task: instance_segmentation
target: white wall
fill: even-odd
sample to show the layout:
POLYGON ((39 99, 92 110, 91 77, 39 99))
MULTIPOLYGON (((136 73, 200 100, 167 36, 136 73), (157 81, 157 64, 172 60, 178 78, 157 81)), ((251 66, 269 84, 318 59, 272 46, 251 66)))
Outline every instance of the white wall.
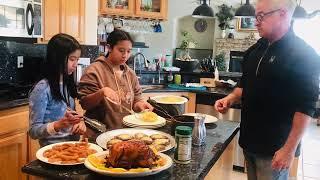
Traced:
POLYGON ((307 12, 311 12, 315 10, 320 10, 320 5, 319 0, 301 0, 301 6, 305 8, 307 12))
POLYGON ((212 49, 213 47, 212 39, 214 39, 215 27, 215 22, 216 22, 214 18, 208 19, 203 19, 206 21, 207 25, 207 29, 203 32, 197 32, 194 27, 195 22, 199 19, 198 18, 194 18, 190 15, 189 15, 178 19, 178 27, 176 32, 175 33, 176 38, 175 45, 172 47, 178 47, 180 46, 183 39, 182 34, 181 36, 181 31, 186 31, 190 33, 195 41, 197 42, 197 44, 196 48, 203 49, 212 49))
MULTIPOLYGON (((143 50, 144 54, 150 59, 157 56, 161 53, 172 53, 174 48, 179 47, 181 40, 180 35, 180 31, 183 29, 190 31, 195 39, 198 40, 199 48, 207 49, 214 48, 214 39, 220 37, 220 30, 218 27, 219 23, 216 18, 212 20, 208 20, 208 27, 205 33, 198 33, 194 30, 193 25, 196 19, 191 17, 193 10, 199 5, 198 0, 168 0, 168 20, 161 23, 164 31, 163 33, 155 33, 150 35, 146 35, 145 39, 150 48, 143 50)), ((211 6, 216 14, 218 11, 218 6, 224 3, 228 5, 231 5, 236 8, 240 6, 241 0, 211 0, 211 6)), ((235 32, 235 38, 243 38, 249 35, 247 33, 235 32)), ((255 0, 251 0, 250 2, 254 3, 255 0)), ((245 2, 245 0, 242 1, 245 2)))
MULTIPOLYGON (((193 22, 196 20, 190 16, 195 8, 199 5, 197 0, 168 0, 168 20, 163 22, 162 21, 163 33, 156 33, 149 35, 145 35, 146 42, 150 48, 148 49, 144 49, 143 51, 148 58, 151 59, 154 57, 158 57, 159 53, 172 53, 174 48, 179 47, 181 41, 180 37, 180 33, 181 29, 186 29, 192 33, 195 39, 199 40, 199 48, 203 48, 205 49, 214 47, 214 39, 220 37, 221 32, 218 27, 219 21, 218 23, 217 19, 208 22, 208 28, 206 32, 208 38, 204 38, 203 34, 196 33, 193 28, 193 22), (188 27, 185 26, 188 24, 188 27)), ((224 3, 237 9, 240 6, 241 0, 211 0, 211 6, 216 14, 218 11, 218 6, 224 3)), ((301 5, 308 11, 312 11, 320 8, 319 0, 302 0, 301 5)), ((250 34, 242 32, 235 31, 235 38, 241 39, 246 37, 250 34)), ((256 0, 250 0, 251 4, 255 5, 256 0)), ((231 22, 236 26, 237 19, 235 19, 231 22)), ((241 1, 245 4, 245 0, 241 1)), ((256 36, 258 39, 258 35, 256 32, 256 36)))
POLYGON ((145 37, 147 45, 149 45, 150 49, 145 49, 143 50, 145 54, 148 58, 152 58, 157 56, 157 54, 167 52, 171 52, 172 54, 172 49, 176 47, 176 42, 177 36, 176 36, 178 29, 178 19, 182 17, 187 16, 192 14, 192 12, 197 5, 194 1, 195 0, 168 0, 168 14, 167 18, 168 20, 161 23, 163 31, 162 33, 155 33, 150 35, 146 35, 145 37))
POLYGON ((98 0, 85 0, 85 43, 83 44, 88 45, 97 45, 97 28, 98 10, 98 0))

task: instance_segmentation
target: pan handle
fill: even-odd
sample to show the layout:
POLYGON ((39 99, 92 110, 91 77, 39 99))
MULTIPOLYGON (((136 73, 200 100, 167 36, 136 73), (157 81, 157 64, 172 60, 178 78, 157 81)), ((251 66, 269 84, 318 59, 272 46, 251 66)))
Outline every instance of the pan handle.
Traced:
POLYGON ((181 97, 183 97, 187 99, 189 102, 189 97, 184 95, 181 95, 181 97))

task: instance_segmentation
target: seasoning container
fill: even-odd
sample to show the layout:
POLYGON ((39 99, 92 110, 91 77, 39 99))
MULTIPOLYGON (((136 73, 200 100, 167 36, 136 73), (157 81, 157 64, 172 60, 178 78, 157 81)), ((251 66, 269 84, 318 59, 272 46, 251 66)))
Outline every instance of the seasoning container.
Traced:
POLYGON ((191 159, 191 155, 192 137, 192 128, 188 126, 177 126, 175 130, 175 136, 176 144, 174 156, 174 161, 177 163, 183 164, 187 164, 190 163, 191 159))
POLYGON ((171 69, 169 72, 168 78, 167 76, 168 83, 172 83, 173 81, 173 75, 171 69))
POLYGON ((194 118, 194 125, 192 133, 192 144, 195 146, 201 146, 205 144, 206 140, 206 129, 204 121, 205 121, 205 114, 197 114, 194 118))
POLYGON ((179 74, 175 74, 174 76, 174 80, 175 84, 179 85, 180 83, 181 85, 181 75, 179 74))

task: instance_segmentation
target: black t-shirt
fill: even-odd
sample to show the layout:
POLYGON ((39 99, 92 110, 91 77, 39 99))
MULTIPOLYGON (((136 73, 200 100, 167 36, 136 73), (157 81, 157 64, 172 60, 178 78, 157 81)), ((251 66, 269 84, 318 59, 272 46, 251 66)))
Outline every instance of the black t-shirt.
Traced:
POLYGON ((284 37, 270 45, 266 39, 262 38, 254 45, 247 50, 243 62, 243 75, 239 87, 243 88, 242 95, 242 109, 240 129, 240 137, 239 144, 244 150, 261 155, 271 156, 285 144, 291 129, 295 112, 300 112, 313 117, 319 92, 319 80, 320 58, 313 49, 291 31, 289 31, 284 37))

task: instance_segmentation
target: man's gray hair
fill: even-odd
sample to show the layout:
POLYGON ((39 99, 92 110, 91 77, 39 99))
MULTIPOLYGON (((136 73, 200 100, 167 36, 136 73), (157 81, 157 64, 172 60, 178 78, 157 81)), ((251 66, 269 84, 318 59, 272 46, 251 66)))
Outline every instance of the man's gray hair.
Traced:
POLYGON ((290 16, 292 16, 297 5, 297 4, 296 0, 271 0, 271 3, 274 9, 282 8, 286 8, 287 9, 290 16))

